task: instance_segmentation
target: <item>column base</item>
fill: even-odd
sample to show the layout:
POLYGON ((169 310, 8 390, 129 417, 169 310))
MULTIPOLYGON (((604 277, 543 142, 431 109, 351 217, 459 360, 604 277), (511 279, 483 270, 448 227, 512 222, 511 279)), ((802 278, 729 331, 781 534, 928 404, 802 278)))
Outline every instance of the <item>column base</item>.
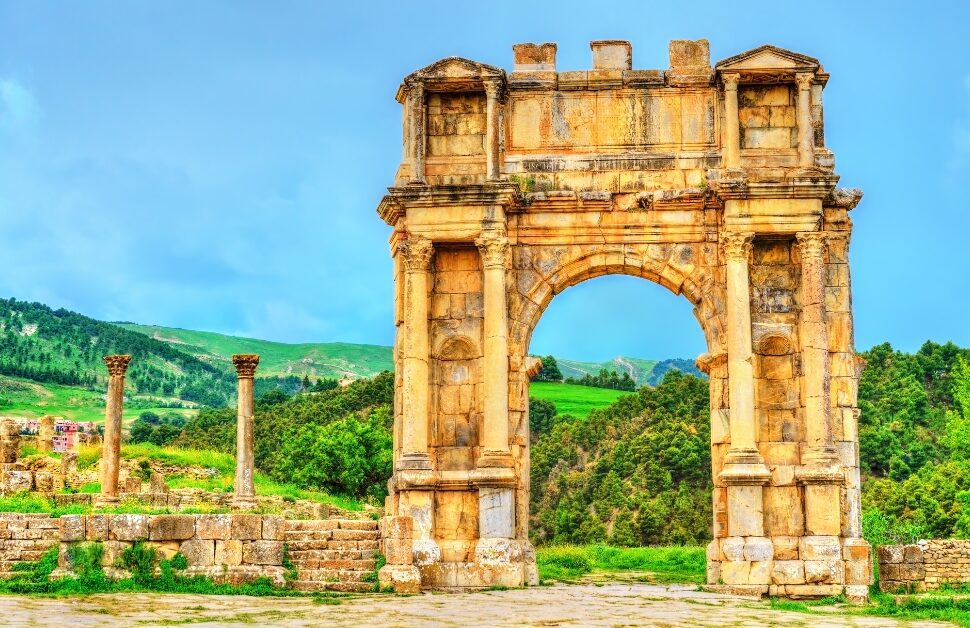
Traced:
POLYGON ((726 485, 763 485, 769 483, 772 474, 765 464, 763 457, 757 449, 731 449, 726 454, 722 470, 717 478, 726 485))
POLYGON ((120 497, 116 495, 99 494, 94 497, 92 505, 97 508, 101 508, 115 506, 120 503, 120 497))
POLYGON ((480 468, 511 468, 515 465, 510 451, 506 450, 483 449, 480 456, 476 462, 476 466, 480 468))
POLYGON ((396 461, 396 468, 407 470, 432 470, 430 455, 426 452, 413 452, 404 454, 396 461))
POLYGON ((257 506, 257 502, 254 497, 244 496, 234 497, 229 506, 233 509, 242 510, 254 510, 257 506))

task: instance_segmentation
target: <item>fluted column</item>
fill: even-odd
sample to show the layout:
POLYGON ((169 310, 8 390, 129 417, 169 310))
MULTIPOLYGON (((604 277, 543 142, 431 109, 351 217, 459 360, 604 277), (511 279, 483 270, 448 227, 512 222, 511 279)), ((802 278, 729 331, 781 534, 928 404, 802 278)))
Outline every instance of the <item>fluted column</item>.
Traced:
POLYGON ((254 480, 254 460, 253 451, 254 429, 254 375, 260 359, 256 354, 238 354, 232 356, 232 361, 236 369, 238 381, 237 391, 237 419, 236 464, 233 501, 231 506, 242 509, 247 509, 256 507, 254 480))
POLYGON ((814 76, 810 73, 800 73, 796 75, 797 91, 797 108, 796 112, 798 132, 798 145, 799 165, 803 168, 814 168, 814 132, 811 120, 811 107, 810 102, 811 86, 814 76))
POLYGON ((725 117, 723 152, 723 164, 726 169, 735 169, 740 167, 740 143, 737 89, 739 78, 737 74, 722 74, 722 80, 724 87, 725 117))
POLYGON ((424 85, 419 82, 414 82, 409 85, 408 100, 410 122, 411 170, 411 183, 421 184, 425 183, 425 126, 424 85))
POLYGON ((767 469, 756 446, 756 429, 754 411, 754 381, 749 288, 749 258, 754 237, 752 233, 726 233, 721 237, 725 261, 727 299, 726 303, 728 364, 731 446, 725 457, 725 467, 720 476, 745 483, 767 479, 767 469))
POLYGON ((478 463, 479 467, 510 466, 508 385, 509 379, 507 294, 506 287, 506 272, 509 243, 503 231, 486 231, 475 241, 481 253, 483 269, 484 334, 484 424, 481 431, 481 441, 482 453, 478 463))
POLYGON ((830 370, 828 348, 828 338, 825 309, 825 268, 824 257, 826 238, 823 232, 806 232, 797 234, 801 263, 801 295, 802 301, 800 327, 801 356, 804 385, 803 383, 807 449, 803 456, 803 463, 831 463, 837 461, 837 455, 833 445, 830 400, 830 370))
POLYGON ((429 368, 430 354, 429 337, 428 276, 434 249, 432 242, 425 238, 410 236, 398 246, 405 265, 404 351, 402 385, 403 428, 402 433, 402 456, 397 462, 397 467, 403 469, 430 469, 429 442, 430 408, 430 387, 429 368))
POLYGON ((105 426, 101 467, 101 493, 96 500, 101 504, 110 504, 119 502, 119 479, 120 451, 124 389, 124 377, 132 355, 110 355, 103 358, 109 373, 108 386, 106 398, 105 426))
POLYGON ((499 153, 499 97, 501 86, 499 79, 489 79, 484 82, 486 97, 486 179, 490 181, 498 180, 500 176, 499 153))

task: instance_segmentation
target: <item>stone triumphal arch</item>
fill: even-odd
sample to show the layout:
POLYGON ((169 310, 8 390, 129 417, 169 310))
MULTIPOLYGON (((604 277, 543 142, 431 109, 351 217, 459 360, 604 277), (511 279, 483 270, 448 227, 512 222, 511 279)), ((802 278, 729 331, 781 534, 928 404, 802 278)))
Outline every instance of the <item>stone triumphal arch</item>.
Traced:
POLYGON ((848 258, 849 215, 862 193, 836 187, 833 153, 825 146, 822 93, 829 76, 816 59, 767 45, 711 65, 707 41, 671 41, 667 70, 634 70, 628 41, 592 41, 593 69, 558 72, 555 44, 516 44, 513 72, 460 58, 443 59, 406 77, 396 96, 403 106, 403 161, 377 212, 392 228, 397 333, 394 460, 387 511, 410 522, 411 551, 389 561, 411 568, 426 589, 518 585, 536 581, 534 550, 528 540, 529 486, 528 382, 538 365, 527 353, 530 334, 553 295, 587 278, 616 272, 645 277, 690 300, 709 347, 697 363, 709 375, 712 436, 714 539, 708 549, 708 583, 734 590, 796 596, 865 595, 870 578, 869 546, 861 538, 856 396, 860 362, 854 353, 848 258))

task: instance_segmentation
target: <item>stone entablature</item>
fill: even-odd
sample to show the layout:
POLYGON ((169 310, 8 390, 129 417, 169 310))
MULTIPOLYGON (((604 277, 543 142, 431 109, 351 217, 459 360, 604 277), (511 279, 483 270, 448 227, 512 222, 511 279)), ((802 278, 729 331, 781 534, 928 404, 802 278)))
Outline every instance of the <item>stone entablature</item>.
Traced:
POLYGON ((404 161, 377 212, 393 230, 396 336, 394 463, 387 513, 412 519, 412 553, 424 588, 462 588, 534 582, 534 550, 529 542, 529 344, 534 328, 555 294, 588 279, 613 273, 644 277, 691 301, 708 346, 697 364, 710 375, 714 536, 708 555, 708 583, 738 591, 808 597, 845 593, 854 599, 868 596, 870 547, 861 537, 857 389, 861 363, 854 350, 848 253, 852 225, 847 213, 860 201, 861 191, 837 189, 833 155, 824 145, 821 93, 828 76, 813 58, 767 45, 711 65, 706 41, 671 41, 668 71, 633 70, 631 46, 621 41, 592 42, 594 69, 582 72, 557 72, 554 44, 517 44, 513 72, 459 58, 447 58, 408 76, 397 95, 404 108, 404 161))
POLYGON ((879 568, 879 589, 886 592, 920 592, 938 589, 947 584, 954 585, 970 583, 970 540, 947 539, 949 540, 921 540, 916 544, 879 546, 877 553, 879 568))

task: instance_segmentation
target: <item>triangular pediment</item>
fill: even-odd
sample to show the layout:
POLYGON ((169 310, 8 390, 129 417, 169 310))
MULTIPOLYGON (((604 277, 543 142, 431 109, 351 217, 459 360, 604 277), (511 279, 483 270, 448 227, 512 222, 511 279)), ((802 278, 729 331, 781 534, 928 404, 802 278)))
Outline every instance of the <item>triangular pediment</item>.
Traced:
POLYGON ((404 81, 415 80, 472 80, 488 78, 499 78, 504 77, 504 71, 500 68, 459 57, 448 57, 414 72, 407 77, 404 81))
POLYGON ((720 72, 728 71, 735 72, 765 70, 816 71, 820 68, 819 60, 771 45, 765 45, 720 61, 715 66, 716 70, 720 72))

